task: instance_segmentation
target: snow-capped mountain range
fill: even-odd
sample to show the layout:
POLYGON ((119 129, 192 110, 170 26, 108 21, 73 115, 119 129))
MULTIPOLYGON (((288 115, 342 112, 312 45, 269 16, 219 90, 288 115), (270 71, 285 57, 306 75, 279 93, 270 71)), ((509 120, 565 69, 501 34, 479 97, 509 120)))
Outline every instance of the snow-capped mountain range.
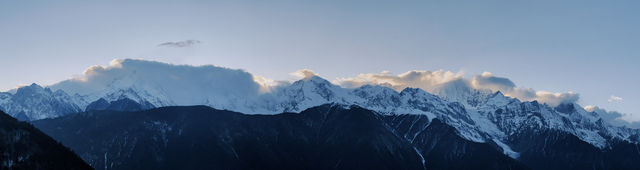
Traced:
POLYGON ((526 102, 505 96, 500 92, 473 89, 463 82, 453 81, 454 85, 442 86, 432 94, 418 88, 407 88, 399 92, 388 87, 367 85, 356 88, 343 88, 317 76, 311 76, 286 85, 275 87, 269 93, 245 92, 232 92, 234 87, 215 81, 192 81, 168 80, 181 82, 176 87, 185 88, 180 91, 165 86, 161 80, 148 79, 129 74, 121 74, 124 76, 104 81, 93 89, 69 85, 64 82, 47 87, 42 87, 36 84, 21 87, 14 91, 0 93, 0 108, 14 117, 24 120, 35 120, 58 117, 87 110, 97 105, 103 105, 124 100, 134 101, 145 108, 184 105, 206 105, 214 108, 230 110, 248 114, 274 114, 284 112, 299 112, 305 109, 328 103, 335 103, 345 105, 357 105, 384 114, 418 114, 425 115, 431 119, 437 119, 456 128, 458 135, 468 140, 481 143, 492 142, 500 146, 506 155, 518 158, 518 153, 509 148, 514 136, 526 132, 534 132, 548 130, 555 130, 570 133, 582 140, 602 149, 606 148, 614 141, 640 142, 640 130, 613 126, 605 122, 594 112, 588 112, 576 103, 564 103, 554 107, 536 101, 526 102), (215 91, 204 91, 197 88, 208 89, 210 85, 215 91))

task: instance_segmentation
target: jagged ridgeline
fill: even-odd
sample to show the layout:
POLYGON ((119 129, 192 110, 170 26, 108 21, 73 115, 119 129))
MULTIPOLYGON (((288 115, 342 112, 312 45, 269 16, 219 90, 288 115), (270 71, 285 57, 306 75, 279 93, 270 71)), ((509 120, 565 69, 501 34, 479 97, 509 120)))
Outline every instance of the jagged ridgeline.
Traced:
MULTIPOLYGON (((228 120, 221 118, 211 118, 203 129, 196 129, 199 135, 221 136, 219 132, 208 132, 209 128, 229 129, 230 127, 208 124, 221 123, 220 119, 259 129, 272 129, 281 128, 278 132, 289 132, 285 128, 268 126, 260 121, 272 122, 279 119, 282 112, 301 113, 310 108, 329 103, 346 106, 354 105, 374 112, 377 118, 395 134, 408 141, 423 155, 426 167, 461 168, 466 166, 456 164, 439 166, 437 162, 449 162, 450 158, 460 158, 463 163, 479 159, 474 156, 480 155, 509 166, 500 168, 517 167, 521 164, 534 169, 574 168, 579 169, 603 168, 620 169, 639 169, 635 162, 639 162, 637 145, 640 141, 640 130, 615 125, 605 111, 586 109, 571 100, 563 100, 552 104, 535 101, 524 101, 506 96, 500 91, 473 88, 469 83, 460 79, 447 82, 427 91, 417 88, 393 89, 385 86, 365 85, 352 88, 341 87, 317 76, 308 76, 296 82, 282 84, 264 92, 248 72, 211 66, 193 67, 138 60, 122 60, 114 67, 97 69, 102 72, 82 80, 68 80, 46 87, 33 84, 0 94, 0 107, 16 118, 41 123, 70 120, 58 126, 43 126, 42 130, 62 141, 74 142, 70 139, 59 139, 60 135, 73 134, 70 138, 86 133, 89 129, 94 129, 96 134, 89 134, 95 142, 106 140, 125 141, 127 147, 144 141, 144 146, 169 146, 173 140, 167 136, 147 136, 156 132, 149 129, 166 124, 155 122, 139 125, 131 115, 151 115, 159 110, 145 110, 161 107, 203 105, 217 109, 238 112, 228 120), (446 159, 423 152, 442 144, 438 151, 445 155, 446 159), (459 143, 451 142, 451 147, 431 138, 463 140, 459 143), (121 140, 111 133, 138 134, 121 140), (135 130, 118 131, 134 125, 147 128, 134 128, 135 130), (438 134, 421 140, 422 134, 438 134), (246 120, 255 120, 256 126, 246 120), (82 118, 88 121, 71 121, 82 118), (103 118, 94 120, 94 115, 103 118), (449 131, 445 135, 439 131, 449 131), (492 155, 496 151, 500 156, 492 155), (443 128, 436 128, 440 123, 443 128), (50 118, 56 119, 36 121, 50 118)), ((64 143, 76 150, 83 151, 80 155, 92 165, 97 167, 126 166, 118 161, 127 150, 112 152, 107 149, 91 151, 80 149, 77 145, 64 143)), ((235 127, 222 139, 229 140, 236 134, 250 132, 254 135, 274 135, 235 127)), ((265 150, 267 156, 291 154, 275 150, 265 150)), ((168 131, 176 132, 171 120, 167 120, 168 131)), ((199 148, 219 146, 194 143, 199 148)), ((178 115, 190 115, 191 111, 177 111, 178 115)), ((144 153, 160 152, 165 150, 154 148, 144 153)), ((170 154, 152 159, 166 160, 170 154)), ((196 119, 200 117, 185 116, 185 120, 196 119)), ((362 126, 363 121, 353 121, 355 125, 362 126)), ((223 111, 193 111, 218 113, 223 111)), ((104 145, 103 143, 94 143, 95 147, 104 145)), ((493 164, 484 162, 483 168, 493 164)), ((79 145, 89 145, 83 141, 79 145)))
POLYGON ((619 140, 634 143, 639 142, 640 130, 613 126, 602 120, 598 113, 587 111, 575 103, 566 103, 556 106, 552 106, 534 101, 527 102, 505 96, 501 93, 474 89, 464 86, 452 86, 456 89, 445 89, 437 96, 417 88, 407 88, 399 92, 387 87, 367 85, 352 89, 339 87, 319 77, 315 76, 291 83, 264 95, 243 98, 195 93, 187 93, 193 98, 169 97, 152 88, 141 88, 134 86, 130 88, 109 86, 113 88, 95 95, 69 95, 60 89, 55 91, 35 85, 22 87, 14 93, 0 93, 0 107, 9 110, 12 116, 29 120, 58 117, 81 111, 98 110, 135 111, 164 106, 187 105, 206 105, 214 108, 231 110, 247 114, 275 114, 283 112, 299 112, 305 109, 327 103, 335 103, 360 106, 384 114, 416 114, 439 119, 443 122, 454 127, 460 136, 471 141, 484 143, 489 142, 498 142, 504 147, 505 153, 514 157, 518 155, 510 150, 512 139, 519 131, 538 130, 555 130, 572 134, 581 140, 602 149, 607 147, 619 140))
POLYGON ((88 164, 66 147, 56 141, 28 123, 20 122, 14 118, 0 111, 0 169, 58 169, 62 170, 83 169, 92 169, 88 164))

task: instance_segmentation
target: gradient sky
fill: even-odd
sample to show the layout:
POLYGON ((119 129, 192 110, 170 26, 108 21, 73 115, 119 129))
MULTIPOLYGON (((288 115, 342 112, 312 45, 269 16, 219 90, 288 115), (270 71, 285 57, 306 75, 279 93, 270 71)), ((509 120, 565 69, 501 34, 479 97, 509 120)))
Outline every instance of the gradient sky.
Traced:
POLYGON ((203 65, 207 64, 244 69, 254 74, 274 79, 292 79, 289 73, 306 67, 330 80, 341 77, 353 77, 361 73, 378 73, 385 70, 398 74, 411 70, 438 70, 463 71, 468 77, 488 71, 497 76, 508 77, 519 86, 554 92, 574 91, 581 95, 580 105, 597 105, 607 109, 640 116, 640 112, 635 106, 640 105, 639 79, 634 75, 640 72, 640 11, 640 1, 569 0, 565 1, 458 1, 454 0, 422 1, 250 1, 209 2, 203 1, 53 1, 45 2, 0 0, 0 90, 4 91, 22 84, 37 83, 47 85, 81 74, 84 69, 93 65, 106 65, 114 58, 141 58, 179 64, 203 65), (175 41, 196 40, 200 42, 181 48, 157 45, 175 41), (607 101, 612 95, 622 97, 620 101, 607 101))

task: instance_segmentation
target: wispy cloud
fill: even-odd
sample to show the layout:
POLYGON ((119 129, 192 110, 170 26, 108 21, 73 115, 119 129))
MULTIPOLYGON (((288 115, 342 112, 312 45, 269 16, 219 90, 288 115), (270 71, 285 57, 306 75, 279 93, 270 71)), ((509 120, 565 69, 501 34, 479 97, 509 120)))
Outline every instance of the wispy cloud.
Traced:
POLYGON ((624 100, 623 98, 613 95, 612 94, 608 100, 607 100, 609 103, 614 102, 618 102, 624 100))
POLYGON ((158 45, 158 47, 170 47, 177 48, 190 47, 201 43, 201 41, 197 40, 185 40, 183 41, 169 42, 165 42, 158 45))

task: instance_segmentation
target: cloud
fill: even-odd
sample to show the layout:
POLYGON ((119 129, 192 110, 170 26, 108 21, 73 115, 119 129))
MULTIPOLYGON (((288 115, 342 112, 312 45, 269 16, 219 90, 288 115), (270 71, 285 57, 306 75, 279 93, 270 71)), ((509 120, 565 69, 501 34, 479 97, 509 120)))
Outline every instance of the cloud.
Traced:
POLYGON ((607 100, 609 103, 614 102, 618 102, 623 100, 623 98, 617 96, 611 95, 609 99, 607 100))
POLYGON ((514 97, 526 101, 530 101, 534 100, 554 106, 564 103, 573 103, 579 101, 579 94, 572 92, 559 93, 555 93, 544 91, 537 91, 533 89, 529 88, 520 88, 515 85, 510 79, 501 77, 497 77, 492 74, 493 73, 485 72, 480 75, 475 76, 471 79, 471 83, 474 88, 479 89, 488 89, 494 91, 500 91, 507 96, 514 97))
POLYGON ((506 78, 498 77, 493 76, 493 74, 489 72, 484 72, 480 75, 474 77, 471 81, 473 86, 477 88, 486 88, 491 89, 495 91, 504 91, 508 89, 512 89, 516 87, 516 85, 510 80, 506 78))
POLYGON ((378 74, 372 73, 365 74, 361 74, 356 77, 352 78, 339 78, 335 83, 348 88, 355 88, 366 84, 370 84, 386 86, 394 89, 398 91, 408 87, 419 88, 429 91, 433 89, 437 85, 441 84, 462 78, 462 72, 455 73, 448 71, 439 70, 437 71, 423 71, 415 70, 413 71, 409 71, 398 75, 394 75, 386 71, 378 74))
POLYGON ((285 86, 290 84, 290 82, 286 81, 280 81, 267 78, 260 76, 258 76, 254 75, 254 81, 260 85, 260 93, 263 93, 261 94, 272 92, 275 88, 285 86))
POLYGON ((564 103, 573 103, 579 100, 579 94, 573 92, 559 93, 554 93, 543 91, 536 91, 530 88, 517 87, 515 83, 508 78, 498 77, 489 72, 485 72, 480 75, 476 75, 469 79, 464 79, 461 72, 456 73, 449 71, 440 70, 436 71, 429 71, 415 70, 404 73, 398 75, 394 75, 386 71, 378 74, 373 73, 361 74, 353 78, 339 78, 334 82, 344 87, 355 88, 367 84, 380 85, 390 87, 398 91, 408 87, 420 88, 429 92, 446 96, 446 93, 455 93, 460 91, 460 88, 469 88, 496 91, 500 91, 507 96, 517 98, 526 101, 532 101, 534 100, 554 106, 564 103))
POLYGON ((640 128, 640 122, 634 121, 627 121, 629 116, 633 116, 629 114, 625 114, 615 111, 608 111, 604 109, 600 108, 596 106, 589 105, 583 108, 589 112, 594 112, 598 114, 605 122, 607 122, 612 125, 617 126, 625 126, 633 128, 640 128))
POLYGON ((308 69, 301 69, 303 70, 299 70, 290 74, 291 75, 304 79, 306 79, 310 78, 314 76, 318 76, 318 74, 314 73, 312 70, 308 69))
POLYGON ((158 45, 156 46, 161 47, 170 47, 177 48, 190 47, 201 43, 201 41, 197 40, 186 40, 182 41, 170 42, 165 42, 158 45))
MULTIPOLYGON (((236 99, 243 100, 257 96, 261 91, 263 85, 254 80, 265 80, 255 76, 243 70, 226 68, 210 65, 199 66, 183 65, 176 65, 165 63, 152 61, 132 59, 125 59, 123 60, 114 60, 107 66, 93 66, 87 69, 80 77, 60 82, 49 87, 55 90, 61 89, 71 94, 77 94, 85 96, 105 96, 107 92, 119 89, 145 89, 147 94, 138 94, 141 95, 151 95, 170 99, 172 103, 165 103, 172 105, 181 105, 202 104, 203 102, 220 103, 229 103, 236 99)), ((87 99, 92 101, 98 100, 96 99, 87 99)))
POLYGON ((543 91, 538 91, 537 93, 536 91, 536 96, 535 100, 540 101, 538 102, 546 103, 550 105, 555 106, 564 103, 574 103, 578 101, 579 99, 579 94, 569 91, 570 92, 560 93, 554 93, 543 91))

